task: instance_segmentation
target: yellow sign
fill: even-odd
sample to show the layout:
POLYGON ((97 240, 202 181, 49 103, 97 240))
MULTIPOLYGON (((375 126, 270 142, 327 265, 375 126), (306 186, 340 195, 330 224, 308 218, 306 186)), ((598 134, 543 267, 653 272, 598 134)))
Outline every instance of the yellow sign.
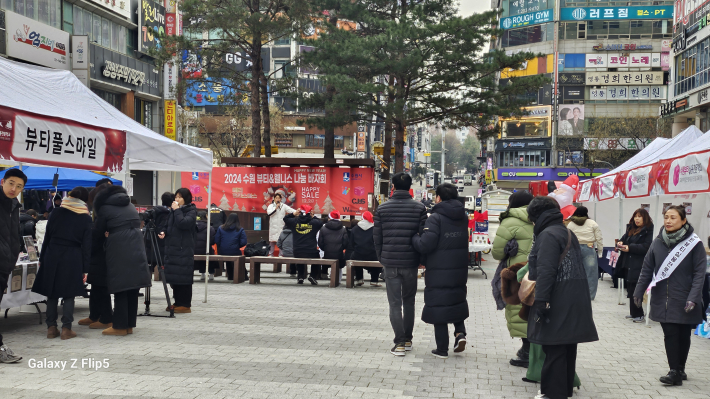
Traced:
POLYGON ((423 156, 427 157, 431 156, 431 153, 423 153, 423 156))
POLYGON ((176 100, 165 100, 165 136, 173 140, 176 140, 176 100))
POLYGON ((486 170, 485 175, 485 181, 487 185, 491 184, 493 179, 493 172, 495 171, 488 169, 490 170, 486 170))

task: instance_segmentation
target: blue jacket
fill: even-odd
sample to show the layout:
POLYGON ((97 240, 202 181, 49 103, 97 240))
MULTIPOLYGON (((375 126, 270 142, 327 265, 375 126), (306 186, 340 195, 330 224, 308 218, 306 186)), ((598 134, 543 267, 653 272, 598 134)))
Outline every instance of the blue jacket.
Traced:
POLYGON ((215 242, 217 245, 219 255, 242 255, 241 248, 247 244, 247 237, 243 227, 238 230, 234 228, 225 231, 220 225, 216 233, 215 242))

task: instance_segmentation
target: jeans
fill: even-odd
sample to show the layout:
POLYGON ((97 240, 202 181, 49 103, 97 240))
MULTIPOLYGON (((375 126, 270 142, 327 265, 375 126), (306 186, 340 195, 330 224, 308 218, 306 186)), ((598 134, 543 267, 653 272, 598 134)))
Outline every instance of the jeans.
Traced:
POLYGON ((103 324, 108 324, 113 322, 113 314, 110 294, 109 294, 106 286, 100 286, 92 284, 89 300, 89 311, 90 309, 89 318, 92 320, 96 320, 103 324))
POLYGON ((664 340, 668 363, 671 370, 675 370, 684 371, 691 343, 691 336, 694 326, 690 325, 670 323, 661 323, 664 334, 664 340))
POLYGON ((113 329, 127 329, 136 327, 137 314, 138 310, 138 296, 139 290, 135 289, 114 293, 114 312, 113 329))
POLYGON ((591 248, 586 245, 580 245, 581 249, 582 258, 587 276, 589 287, 591 300, 594 300, 596 295, 598 284, 599 275, 598 270, 598 264, 597 251, 593 248, 591 248))
POLYGON ((385 267, 386 286, 389 305, 389 317, 394 333, 394 343, 397 344, 407 342, 412 340, 412 336, 415 317, 415 298, 417 290, 417 268, 413 267, 409 268, 385 267))
POLYGON ((174 302, 174 306, 179 306, 191 308, 192 290, 192 284, 183 285, 171 284, 173 291, 174 302))
MULTIPOLYGON (((58 310, 58 306, 59 298, 48 298, 46 304, 46 323, 47 327, 57 326, 58 310)), ((62 318, 62 328, 66 328, 71 329, 73 320, 73 315, 75 303, 74 297, 69 298, 63 298, 64 300, 62 318)))
MULTIPOLYGON (((448 352, 449 344, 448 328, 448 324, 434 324, 435 334, 435 340, 437 345, 437 349, 440 351, 448 352)), ((460 322, 453 323, 454 327, 454 336, 460 333, 466 335, 466 331, 464 321, 458 321, 460 322)))
POLYGON ((576 364, 577 348, 577 344, 570 344, 566 345, 542 345, 542 349, 546 356, 543 365, 541 373, 541 393, 552 399, 565 399, 573 396, 574 381, 576 364))

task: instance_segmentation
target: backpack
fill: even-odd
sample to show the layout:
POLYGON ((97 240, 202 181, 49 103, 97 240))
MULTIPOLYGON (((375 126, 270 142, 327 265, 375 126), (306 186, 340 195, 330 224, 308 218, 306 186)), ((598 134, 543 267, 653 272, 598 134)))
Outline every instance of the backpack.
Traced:
POLYGON ((267 256, 270 250, 270 246, 269 242, 263 240, 256 243, 247 244, 244 250, 244 255, 248 257, 257 256, 267 256))

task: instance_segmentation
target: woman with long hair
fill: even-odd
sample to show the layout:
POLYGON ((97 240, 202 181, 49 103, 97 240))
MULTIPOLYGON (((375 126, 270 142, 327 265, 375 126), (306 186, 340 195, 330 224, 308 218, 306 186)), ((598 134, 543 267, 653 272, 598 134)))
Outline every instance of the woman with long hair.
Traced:
POLYGON ((645 321, 643 308, 636 306, 633 300, 633 296, 641 271, 644 259, 650 247, 653 240, 653 230, 654 226, 651 218, 648 212, 644 208, 639 208, 633 214, 627 226, 626 232, 615 245, 620 252, 620 257, 616 265, 617 274, 624 278, 629 300, 630 314, 625 317, 639 323, 645 321))
POLYGON ((186 188, 179 188, 175 194, 175 199, 172 204, 168 224, 167 231, 157 237, 166 239, 164 260, 166 281, 171 285, 175 302, 173 306, 175 313, 191 313, 191 304, 194 269, 194 249, 196 237, 196 207, 192 202, 192 193, 186 188))
MULTIPOLYGON (((215 235, 215 242, 217 246, 218 255, 233 256, 242 255, 241 248, 247 244, 247 239, 245 231, 241 226, 237 213, 231 213, 227 218, 224 224, 219 227, 215 235)), ((228 268, 228 279, 232 280, 234 271, 228 268)))
POLYGON ((691 342, 691 332, 703 319, 702 293, 706 268, 706 254, 700 239, 686 218, 686 212, 684 206, 672 206, 664 212, 664 227, 652 243, 643 263, 639 279, 634 292, 634 301, 637 307, 641 307, 645 290, 650 289, 650 311, 649 318, 661 324, 664 334, 665 349, 670 370, 668 374, 660 378, 660 382, 667 385, 682 385, 682 381, 688 379, 685 368, 691 342))
POLYGON ((86 292, 83 282, 83 274, 89 271, 89 266, 91 254, 91 237, 92 221, 86 203, 88 199, 88 190, 83 187, 75 187, 63 201, 59 208, 53 211, 48 222, 40 258, 40 265, 32 291, 47 297, 46 323, 48 328, 47 338, 54 338, 61 336, 62 340, 74 338, 76 334, 72 329, 75 296, 83 296, 86 292), (61 335, 57 325, 59 298, 64 298, 61 335))

